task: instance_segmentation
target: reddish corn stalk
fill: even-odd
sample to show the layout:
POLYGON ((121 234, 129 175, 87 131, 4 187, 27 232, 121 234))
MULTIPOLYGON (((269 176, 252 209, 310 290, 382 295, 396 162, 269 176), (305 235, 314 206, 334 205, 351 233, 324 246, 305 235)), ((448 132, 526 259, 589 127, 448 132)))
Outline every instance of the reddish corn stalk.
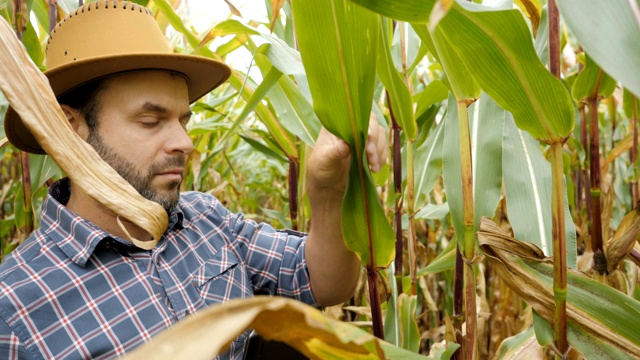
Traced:
POLYGON ((299 170, 299 166, 297 158, 289 158, 289 176, 288 180, 289 196, 289 206, 290 210, 291 226, 293 230, 298 230, 298 192, 299 170))
MULTIPOLYGON (((566 319, 567 272, 566 257, 566 241, 564 203, 564 190, 563 167, 562 148, 564 142, 557 142, 550 144, 550 159, 552 167, 552 226, 553 248, 554 278, 553 286, 555 303, 554 322, 555 345, 560 357, 565 358, 569 349, 567 338, 566 319)), ((559 12, 555 0, 549 0, 548 4, 549 24, 549 68, 551 73, 559 79, 560 75, 560 49, 559 12)))
MULTIPOLYGON (((592 199, 591 240, 592 251, 595 253, 603 252, 602 230, 601 217, 601 200, 600 177, 600 162, 599 139, 598 108, 597 90, 594 96, 589 98, 589 122, 590 156, 590 179, 591 187, 590 191, 592 199)), ((604 269, 607 269, 605 264, 604 269)))
POLYGON ((23 200, 23 207, 25 215, 25 221, 21 229, 20 228, 22 234, 26 238, 33 230, 34 225, 33 216, 33 211, 31 203, 32 195, 31 181, 30 170, 30 163, 29 154, 20 150, 20 156, 22 168, 23 200))
MULTIPOLYGON (((453 313, 454 327, 456 335, 456 342, 460 344, 464 344, 462 336, 462 323, 464 320, 464 315, 463 311, 464 307, 464 263, 462 255, 460 251, 460 244, 458 243, 456 247, 455 267, 454 274, 453 313)), ((463 354, 460 349, 454 353, 454 360, 459 360, 463 359, 463 354)))
MULTIPOLYGON (((57 22, 57 8, 56 1, 54 0, 50 0, 49 3, 49 28, 50 34, 53 29, 54 29, 57 22)), ((78 5, 82 7, 82 4, 78 5)))
MULTIPOLYGON (((403 248, 402 225, 402 210, 403 206, 402 187, 402 172, 401 149, 401 140, 400 135, 401 129, 397 123, 394 115, 388 92, 384 92, 386 93, 387 104, 390 114, 393 138, 393 173, 395 205, 394 214, 394 227, 396 239, 395 246, 396 255, 394 264, 395 268, 395 275, 400 278, 403 273, 403 248)), ((399 293, 403 292, 401 279, 397 283, 399 293)))
MULTIPOLYGON (((637 123, 638 119, 638 115, 637 102, 635 97, 633 97, 633 116, 630 120, 632 125, 633 131, 633 143, 632 148, 630 152, 630 160, 633 168, 636 168, 637 157, 638 143, 638 127, 637 123)), ((639 189, 638 188, 638 182, 634 180, 630 184, 632 199, 632 204, 637 204, 640 199, 639 189)))

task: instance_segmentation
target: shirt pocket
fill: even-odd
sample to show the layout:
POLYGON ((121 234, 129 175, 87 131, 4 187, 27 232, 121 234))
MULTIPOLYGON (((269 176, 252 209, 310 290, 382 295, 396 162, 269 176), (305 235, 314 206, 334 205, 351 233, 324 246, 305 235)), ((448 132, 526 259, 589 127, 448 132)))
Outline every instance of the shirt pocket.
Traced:
POLYGON ((247 275, 246 265, 237 257, 235 252, 226 245, 218 251, 215 255, 204 263, 194 274, 192 281, 207 306, 216 304, 228 301, 232 299, 249 297, 253 295, 252 286, 247 275))

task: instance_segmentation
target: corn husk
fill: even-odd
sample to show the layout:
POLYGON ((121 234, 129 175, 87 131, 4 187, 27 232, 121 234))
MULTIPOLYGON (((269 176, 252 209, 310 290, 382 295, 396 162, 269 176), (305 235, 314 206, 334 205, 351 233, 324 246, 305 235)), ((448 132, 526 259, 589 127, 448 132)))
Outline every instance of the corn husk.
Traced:
MULTIPOLYGON (((12 107, 21 117, 28 128, 43 148, 78 187, 85 191, 89 196, 113 212, 145 230, 153 237, 154 241, 140 241, 130 236, 129 240, 139 247, 145 249, 153 248, 167 227, 168 217, 162 206, 143 197, 96 153, 93 148, 81 139, 73 130, 59 105, 47 79, 31 60, 9 24, 3 18, 0 23, 0 88, 12 107)), ((120 226, 126 231, 118 219, 120 226)))

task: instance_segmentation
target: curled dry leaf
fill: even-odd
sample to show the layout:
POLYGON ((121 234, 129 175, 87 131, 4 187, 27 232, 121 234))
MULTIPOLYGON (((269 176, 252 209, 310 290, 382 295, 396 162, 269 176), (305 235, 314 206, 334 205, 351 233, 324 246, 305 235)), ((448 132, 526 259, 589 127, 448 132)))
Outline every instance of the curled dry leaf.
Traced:
MULTIPOLYGON (((634 358, 640 358, 640 337, 635 324, 625 325, 623 319, 634 319, 640 312, 640 303, 569 268, 568 274, 567 321, 570 326, 576 326, 594 341, 601 341, 609 346, 634 358), (612 315, 621 317, 613 319, 612 315)), ((490 219, 482 218, 478 238, 480 247, 493 268, 503 281, 539 314, 552 324, 554 316, 553 271, 551 258, 545 257, 541 250, 531 243, 516 240, 505 233, 490 219)))
POLYGON ((638 203, 634 209, 624 217, 613 236, 607 243, 605 250, 605 252, 607 263, 607 269, 608 273, 612 273, 617 268, 619 263, 632 251, 640 230, 640 203, 638 203))
MULTIPOLYGON (((180 359, 199 360, 211 359, 225 350, 230 342, 248 328, 252 328, 265 339, 285 342, 312 359, 383 359, 389 356, 387 347, 391 345, 376 338, 369 333, 356 327, 325 316, 317 309, 294 300, 278 297, 260 296, 246 299, 235 300, 199 311, 178 323, 171 329, 161 333, 149 342, 127 355, 123 360, 170 359, 180 359)), ((425 358, 397 348, 408 359, 425 358)))
POLYGON ((1 18, 0 25, 0 88, 12 107, 21 117, 26 125, 44 149, 68 175, 73 182, 95 200, 117 214, 144 229, 153 237, 154 241, 139 241, 133 238, 128 239, 142 249, 152 249, 162 235, 168 224, 168 216, 162 206, 143 197, 96 153, 93 148, 76 135, 63 113, 50 87, 47 79, 34 64, 6 21, 1 18))

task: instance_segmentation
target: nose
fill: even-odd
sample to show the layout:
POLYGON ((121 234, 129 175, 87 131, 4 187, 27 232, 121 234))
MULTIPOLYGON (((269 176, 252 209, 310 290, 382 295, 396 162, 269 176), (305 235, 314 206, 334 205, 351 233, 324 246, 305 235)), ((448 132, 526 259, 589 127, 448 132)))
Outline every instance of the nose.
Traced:
POLYGON ((173 126, 171 126, 169 131, 167 135, 167 153, 181 152, 185 155, 189 155, 193 149, 193 143, 186 130, 179 121, 175 121, 173 126))

